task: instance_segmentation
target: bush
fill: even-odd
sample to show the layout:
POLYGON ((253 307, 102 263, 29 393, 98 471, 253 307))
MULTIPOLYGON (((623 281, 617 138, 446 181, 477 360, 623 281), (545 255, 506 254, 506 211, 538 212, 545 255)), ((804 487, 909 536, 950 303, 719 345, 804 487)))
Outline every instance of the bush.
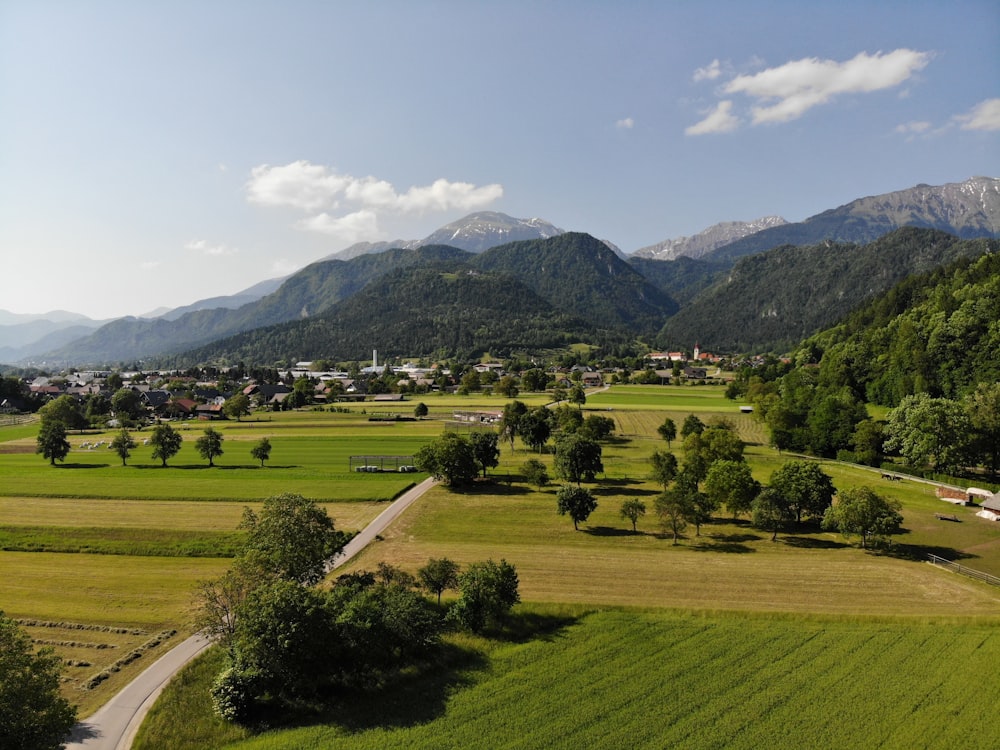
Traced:
POLYGON ((254 673, 230 667, 220 672, 214 681, 210 691, 214 709, 219 716, 228 721, 240 724, 245 724, 251 716, 255 702, 254 696, 258 688, 259 681, 254 673))

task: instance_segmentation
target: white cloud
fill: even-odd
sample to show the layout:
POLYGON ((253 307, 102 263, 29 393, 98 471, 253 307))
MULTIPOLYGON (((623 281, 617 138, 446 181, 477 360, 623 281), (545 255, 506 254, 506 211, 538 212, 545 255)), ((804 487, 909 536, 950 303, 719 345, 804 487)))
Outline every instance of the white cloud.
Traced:
POLYGON ((931 129, 932 125, 929 121, 912 121, 911 122, 900 124, 895 129, 895 133, 906 134, 920 134, 925 133, 931 129))
POLYGON ((151 260, 149 261, 144 261, 140 263, 140 269, 144 271, 154 270, 162 265, 160 261, 151 260))
POLYGON ((738 76, 723 87, 723 92, 727 94, 742 93, 759 100, 762 104, 752 108, 752 124, 785 122, 799 118, 811 108, 828 102, 838 95, 850 93, 866 93, 894 87, 904 82, 929 63, 932 54, 906 49, 898 49, 886 54, 879 52, 871 56, 864 52, 845 62, 808 58, 794 61, 750 75, 738 76))
POLYGON ((964 130, 972 130, 993 131, 1000 130, 1000 98, 995 98, 982 101, 965 114, 954 116, 954 120, 961 123, 960 127, 964 130))
POLYGON ((390 182, 371 176, 360 178, 338 173, 328 167, 301 160, 282 166, 261 165, 252 169, 251 177, 246 186, 248 201, 266 206, 288 206, 313 215, 297 223, 298 228, 333 235, 349 241, 377 238, 377 224, 380 213, 396 215, 457 209, 473 210, 485 207, 503 196, 503 187, 497 183, 478 187, 466 182, 451 182, 442 178, 427 186, 413 186, 401 194, 390 182))
POLYGON ((342 216, 333 216, 325 212, 302 220, 296 224, 297 228, 329 235, 343 241, 352 243, 363 240, 371 241, 381 237, 375 213, 369 210, 362 210, 342 216))
POLYGON ((634 126, 634 119, 630 117, 627 117, 616 121, 615 126, 619 129, 632 129, 634 126))
POLYGON ((248 201, 271 206, 289 206, 305 211, 312 211, 335 204, 337 198, 354 178, 332 174, 326 167, 301 160, 282 166, 259 165, 251 170, 251 178, 247 185, 248 201))
POLYGON ((238 253, 238 249, 230 247, 224 244, 213 244, 203 240, 193 240, 185 244, 185 248, 211 256, 228 256, 238 253))
POLYGON ((705 80, 714 80, 720 77, 722 74, 721 61, 715 58, 708 66, 696 69, 693 75, 693 81, 698 82, 705 80))
POLYGON ((719 103, 703 120, 685 129, 685 135, 699 135, 730 132, 736 129, 740 124, 740 119, 731 112, 733 103, 729 100, 724 100, 719 103))

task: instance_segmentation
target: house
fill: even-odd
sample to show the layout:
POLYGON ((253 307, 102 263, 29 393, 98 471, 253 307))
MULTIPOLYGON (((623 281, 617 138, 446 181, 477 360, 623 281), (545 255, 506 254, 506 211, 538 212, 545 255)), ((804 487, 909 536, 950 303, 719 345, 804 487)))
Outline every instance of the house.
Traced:
POLYGON ((686 378, 693 379, 705 379, 707 376, 707 369, 703 368, 687 366, 683 368, 683 373, 686 378))
POLYGON ((199 419, 217 419, 222 417, 223 413, 223 408, 221 405, 213 403, 207 403, 203 404, 196 404, 194 412, 199 419))
POLYGON ((600 372, 584 372, 581 376, 582 385, 586 387, 598 387, 603 385, 603 378, 600 372))

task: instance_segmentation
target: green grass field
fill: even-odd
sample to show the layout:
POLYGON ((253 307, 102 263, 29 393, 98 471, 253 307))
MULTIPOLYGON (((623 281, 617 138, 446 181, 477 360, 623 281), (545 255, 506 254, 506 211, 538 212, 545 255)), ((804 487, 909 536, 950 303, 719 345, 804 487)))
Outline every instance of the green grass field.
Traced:
MULTIPOLYGON (((195 742, 150 729, 144 747, 217 747, 247 739, 246 747, 513 747, 616 746, 624 738, 635 738, 632 746, 751 747, 771 736, 779 747, 828 746, 906 746, 906 739, 927 737, 927 747, 968 746, 977 721, 995 739, 997 728, 947 674, 979 679, 980 661, 995 670, 998 647, 987 631, 1000 623, 1000 591, 918 561, 927 550, 1000 576, 1000 527, 936 499, 930 486, 909 480, 891 483, 864 469, 824 462, 837 487, 868 484, 904 503, 904 530, 892 555, 868 554, 839 536, 804 527, 780 535, 776 543, 741 521, 719 518, 674 545, 660 534, 651 507, 659 488, 647 480, 649 455, 667 446, 654 432, 668 415, 679 426, 687 414, 731 418, 748 444, 747 459, 761 482, 787 459, 768 448, 764 428, 714 387, 617 386, 589 396, 583 411, 614 417, 617 436, 604 446, 605 473, 594 486, 600 506, 579 532, 555 511, 555 486, 539 491, 519 481, 519 465, 534 456, 551 465, 551 456, 504 443, 495 483, 464 493, 435 488, 349 567, 371 569, 382 559, 414 571, 430 557, 448 556, 462 563, 503 556, 518 567, 524 619, 533 623, 562 622, 555 631, 539 625, 511 643, 452 638, 448 666, 441 679, 417 675, 391 696, 361 696, 321 726, 251 740, 211 719, 189 719, 187 707, 205 696, 167 693, 159 722, 203 732, 195 742), (650 510, 635 535, 617 512, 623 499, 644 499, 650 510), (937 687, 911 706, 898 692, 916 681, 937 687), (872 720, 864 711, 878 712, 879 735, 837 724, 872 720), (899 653, 913 651, 913 673, 901 671, 899 653), (855 708, 852 696, 884 695, 867 707, 855 708), (561 688, 573 695, 563 716, 556 696, 561 688), (959 523, 938 521, 940 511, 958 513, 959 523), (868 645, 897 655, 884 662, 868 645), (904 705, 917 729, 906 733, 904 705), (961 692, 961 705, 939 691, 961 692), (512 684, 527 686, 515 700, 512 684), (837 638, 854 645, 838 652, 837 638), (589 649, 594 663, 581 663, 589 649)), ((216 576, 230 564, 225 558, 179 556, 204 541, 230 538, 244 508, 278 492, 295 492, 325 502, 339 529, 361 528, 393 496, 423 475, 357 474, 347 470, 348 455, 409 454, 439 434, 454 411, 500 410, 505 398, 427 395, 433 419, 416 422, 368 422, 373 411, 411 415, 413 404, 351 404, 347 413, 308 411, 262 415, 260 421, 215 424, 225 433, 224 453, 212 470, 192 449, 204 423, 189 425, 183 451, 163 470, 139 447, 125 468, 111 451, 73 450, 65 467, 53 468, 33 452, 36 425, 0 427, 0 538, 46 551, 88 542, 100 553, 0 551, 0 608, 15 617, 142 630, 142 636, 101 634, 115 649, 55 646, 68 660, 93 662, 93 667, 72 667, 66 694, 88 714, 144 666, 142 657, 90 692, 76 689, 90 673, 164 630, 190 631, 191 594, 198 581, 216 576), (249 458, 250 445, 266 434, 275 448, 263 470, 249 458)), ((213 673, 205 667, 185 674, 176 689, 200 694, 213 673)), ((72 445, 109 436, 71 435, 72 445)))
POLYGON ((253 739, 213 717, 205 690, 190 690, 220 667, 212 656, 185 681, 169 688, 136 749, 159 747, 152 738, 170 736, 173 748, 225 747, 234 750, 280 750, 305 747, 368 750, 395 748, 717 748, 888 747, 993 748, 1000 737, 1000 717, 972 694, 992 683, 1000 662, 1000 635, 993 624, 940 624, 842 620, 627 610, 542 610, 529 610, 537 631, 531 639, 492 643, 466 637, 454 637, 437 667, 403 679, 398 686, 339 703, 316 725, 267 733, 253 739), (179 715, 185 715, 184 730, 160 734, 179 715))

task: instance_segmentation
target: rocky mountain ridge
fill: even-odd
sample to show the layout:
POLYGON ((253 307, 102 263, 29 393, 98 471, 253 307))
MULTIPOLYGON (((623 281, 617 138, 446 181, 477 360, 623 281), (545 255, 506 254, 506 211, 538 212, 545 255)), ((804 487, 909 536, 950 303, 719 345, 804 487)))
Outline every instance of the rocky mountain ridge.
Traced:
POLYGON ((715 250, 745 237, 770 228, 787 224, 786 220, 779 216, 769 216, 749 221, 729 221, 716 224, 694 235, 664 240, 655 244, 641 248, 632 253, 632 257, 647 258, 657 260, 673 260, 683 256, 697 259, 715 250))

